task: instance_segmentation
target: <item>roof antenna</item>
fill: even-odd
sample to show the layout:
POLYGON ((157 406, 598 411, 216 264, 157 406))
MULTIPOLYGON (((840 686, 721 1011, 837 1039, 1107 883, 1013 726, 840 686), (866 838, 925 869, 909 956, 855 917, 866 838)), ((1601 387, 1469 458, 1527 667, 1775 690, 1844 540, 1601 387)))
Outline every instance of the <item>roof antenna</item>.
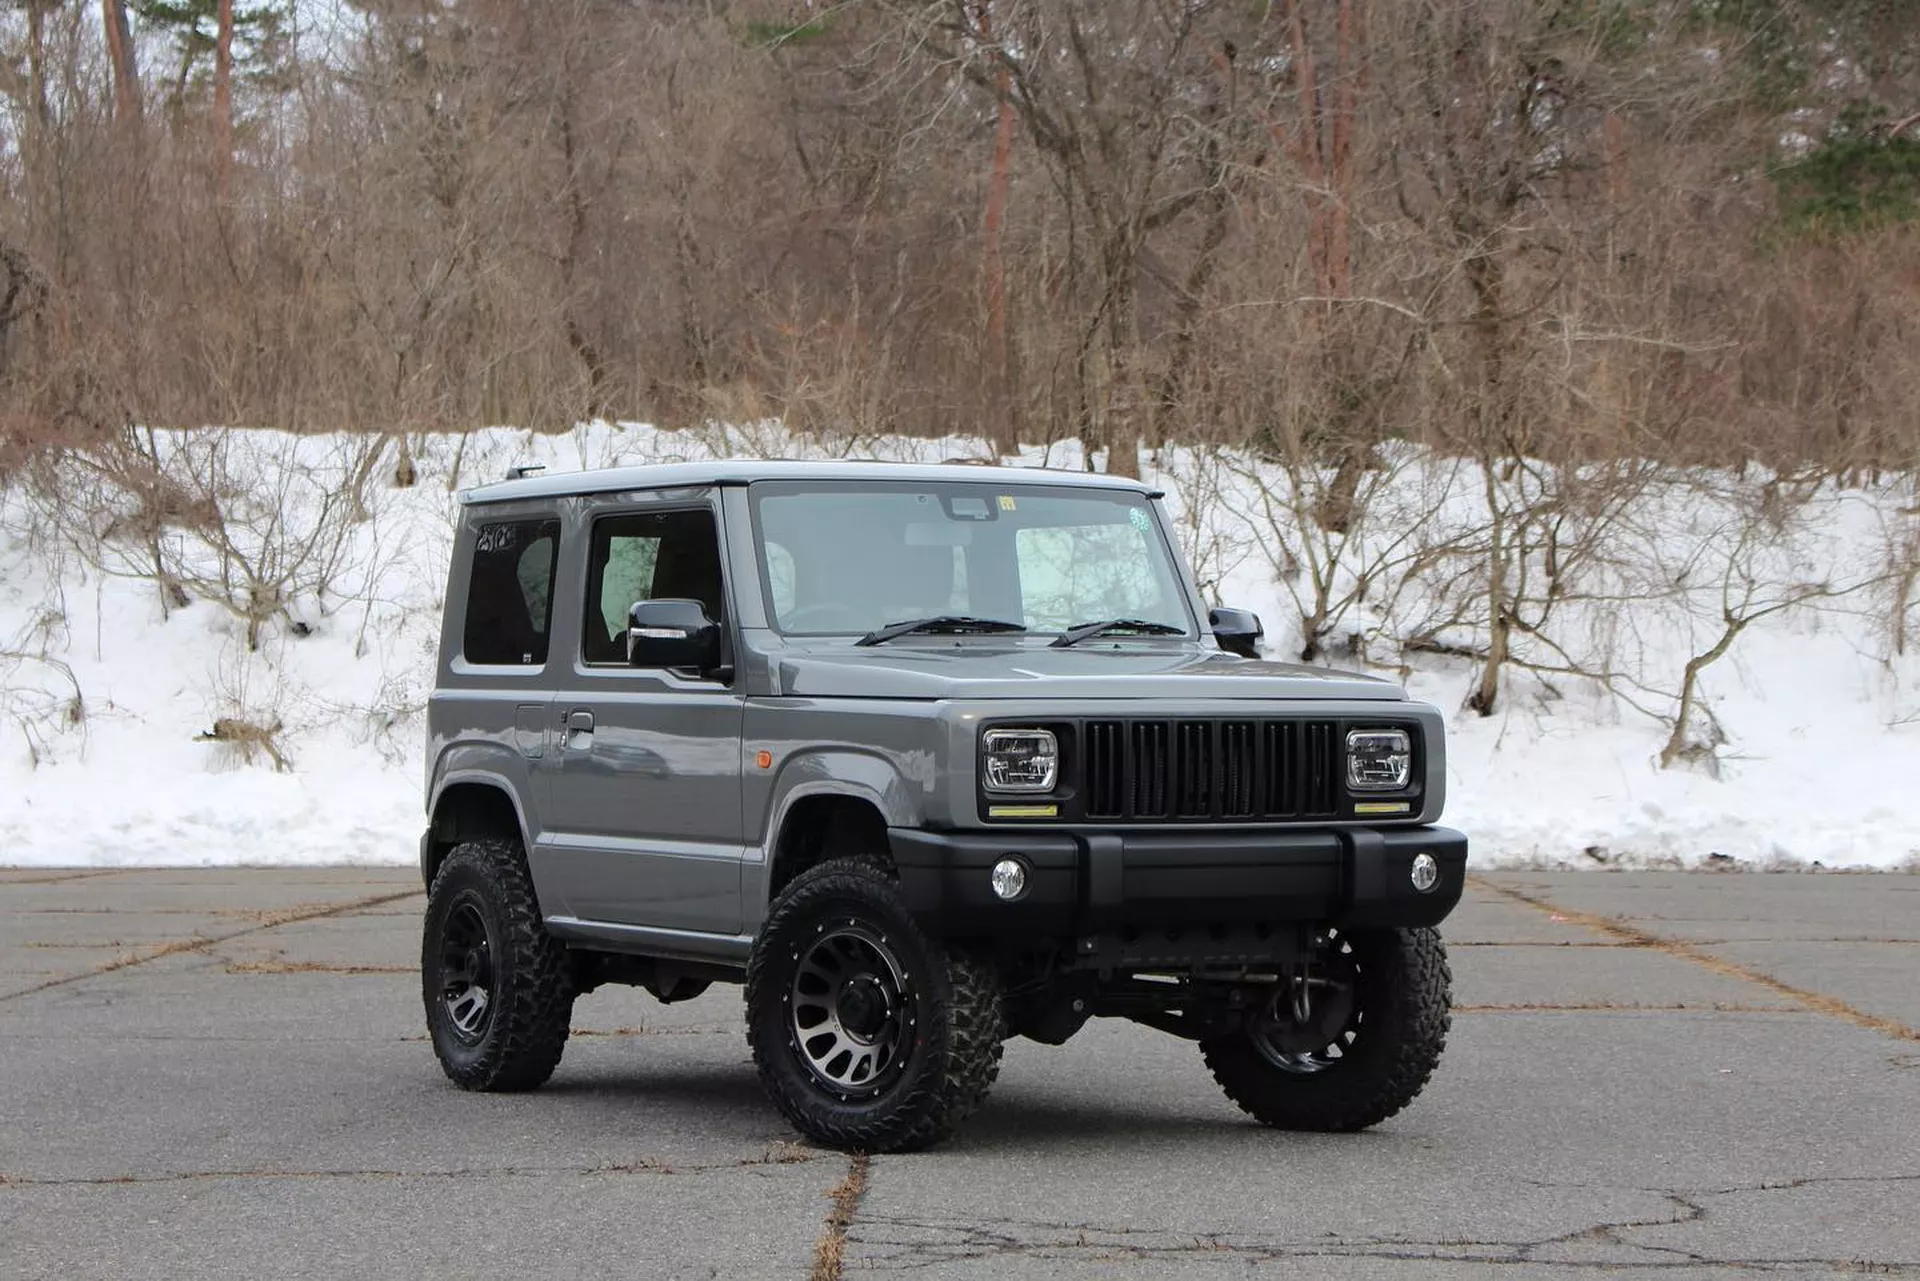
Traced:
POLYGON ((544 464, 533 463, 513 466, 508 469, 507 480, 516 480, 523 479, 534 473, 546 470, 544 464))

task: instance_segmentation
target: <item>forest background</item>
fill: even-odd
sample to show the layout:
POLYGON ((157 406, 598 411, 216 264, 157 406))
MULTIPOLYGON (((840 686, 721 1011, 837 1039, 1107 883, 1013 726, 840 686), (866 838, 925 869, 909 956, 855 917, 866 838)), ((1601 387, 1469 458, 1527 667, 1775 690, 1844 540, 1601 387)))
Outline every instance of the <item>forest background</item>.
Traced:
MULTIPOLYGON (((0 18, 0 477, 15 540, 62 574, 140 580, 159 615, 204 598, 233 618, 250 656, 310 634, 347 593, 343 572, 383 489, 473 482, 460 443, 501 425, 558 438, 585 423, 646 421, 694 442, 669 454, 764 449, 833 455, 956 451, 1165 477, 1208 594, 1245 584, 1265 603, 1277 655, 1451 676, 1449 712, 1482 719, 1591 694, 1646 733, 1651 767, 1718 777, 1740 751, 1713 686, 1755 626, 1783 637, 1842 636, 1876 732, 1908 752, 1920 526, 1920 7, 1902 0, 484 0, 10 0, 0 18)), ((86 696, 48 665, 63 663, 64 606, 26 611, 0 651, 36 766, 86 696)), ((270 738, 274 716, 233 704, 226 719, 270 738)))

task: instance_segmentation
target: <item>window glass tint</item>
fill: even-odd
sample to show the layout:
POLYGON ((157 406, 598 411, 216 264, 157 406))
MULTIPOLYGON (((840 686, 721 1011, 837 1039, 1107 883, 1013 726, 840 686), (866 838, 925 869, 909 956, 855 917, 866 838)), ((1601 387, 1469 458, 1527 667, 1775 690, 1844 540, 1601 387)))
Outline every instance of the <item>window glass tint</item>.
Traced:
POLYGON ((582 638, 583 659, 590 663, 625 663, 625 633, 631 605, 644 600, 673 598, 698 600, 715 622, 724 618, 724 595, 716 533, 711 511, 703 509, 604 517, 594 523, 589 552, 588 607, 582 638))
POLYGON ((661 539, 653 534, 609 534, 606 543, 606 564, 594 598, 598 601, 603 629, 609 636, 625 628, 629 610, 635 602, 651 598, 651 587, 661 539))
POLYGON ((1137 618, 1184 623, 1170 614, 1170 587, 1161 558, 1153 556, 1148 529, 1127 523, 1063 525, 1022 529, 1016 537, 1024 619, 1031 629, 1059 631, 1079 623, 1107 619, 1137 618))
POLYGON ((547 662, 552 590, 559 537, 559 521, 548 519, 482 523, 476 531, 463 635, 463 656, 472 664, 539 666, 547 662))
POLYGON ((1057 632, 1077 623, 1125 617, 1162 622, 1191 633, 1191 617, 1173 560, 1145 496, 1124 491, 1076 491, 1026 485, 1006 492, 968 484, 825 486, 772 483, 754 486, 754 504, 774 626, 789 635, 859 634, 897 621, 957 613, 1021 623, 1031 630, 1057 632))
POLYGON ((770 542, 765 545, 765 564, 772 605, 776 615, 786 615, 796 606, 795 562, 792 554, 779 544, 770 542))

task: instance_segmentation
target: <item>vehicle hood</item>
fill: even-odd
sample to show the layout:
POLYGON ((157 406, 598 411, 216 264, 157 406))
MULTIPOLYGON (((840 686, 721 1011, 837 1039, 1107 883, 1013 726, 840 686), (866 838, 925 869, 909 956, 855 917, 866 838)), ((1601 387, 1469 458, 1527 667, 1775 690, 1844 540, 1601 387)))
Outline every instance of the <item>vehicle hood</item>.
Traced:
POLYGON ((844 643, 772 654, 779 693, 789 696, 912 699, 1327 699, 1404 701, 1404 691, 1394 683, 1352 673, 1288 663, 1244 659, 1220 652, 1121 645, 1064 649, 991 643, 972 636, 954 644, 896 643, 859 649, 844 643))

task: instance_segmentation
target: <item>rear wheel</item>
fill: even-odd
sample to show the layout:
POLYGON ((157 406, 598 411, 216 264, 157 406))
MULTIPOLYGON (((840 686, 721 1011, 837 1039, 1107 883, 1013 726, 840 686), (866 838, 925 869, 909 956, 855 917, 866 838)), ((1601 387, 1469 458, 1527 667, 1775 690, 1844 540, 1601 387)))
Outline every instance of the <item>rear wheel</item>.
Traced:
POLYGON ((425 917, 422 956, 423 997, 430 1037, 445 1074, 465 1090, 511 1091, 535 1088, 551 1076, 565 1049, 574 995, 565 947, 546 933, 530 879, 516 844, 498 839, 463 843, 448 854, 434 878, 425 917))
POLYGON ((1312 1131, 1355 1131, 1393 1116, 1419 1094, 1441 1058, 1450 1024, 1450 971, 1440 935, 1430 928, 1323 934, 1307 961, 1289 973, 1263 1008, 1250 1012, 1241 1030, 1201 1042, 1206 1063, 1229 1098, 1262 1123, 1279 1128, 1312 1131))
POLYGON ((847 1150, 896 1151, 925 1147, 949 1135, 983 1100, 997 1074, 1006 1025, 999 977, 991 965, 925 935, 905 909, 885 869, 867 860, 838 858, 796 876, 771 909, 748 970, 746 990, 749 1041, 762 1080, 775 1104, 796 1128, 817 1142, 847 1150))

